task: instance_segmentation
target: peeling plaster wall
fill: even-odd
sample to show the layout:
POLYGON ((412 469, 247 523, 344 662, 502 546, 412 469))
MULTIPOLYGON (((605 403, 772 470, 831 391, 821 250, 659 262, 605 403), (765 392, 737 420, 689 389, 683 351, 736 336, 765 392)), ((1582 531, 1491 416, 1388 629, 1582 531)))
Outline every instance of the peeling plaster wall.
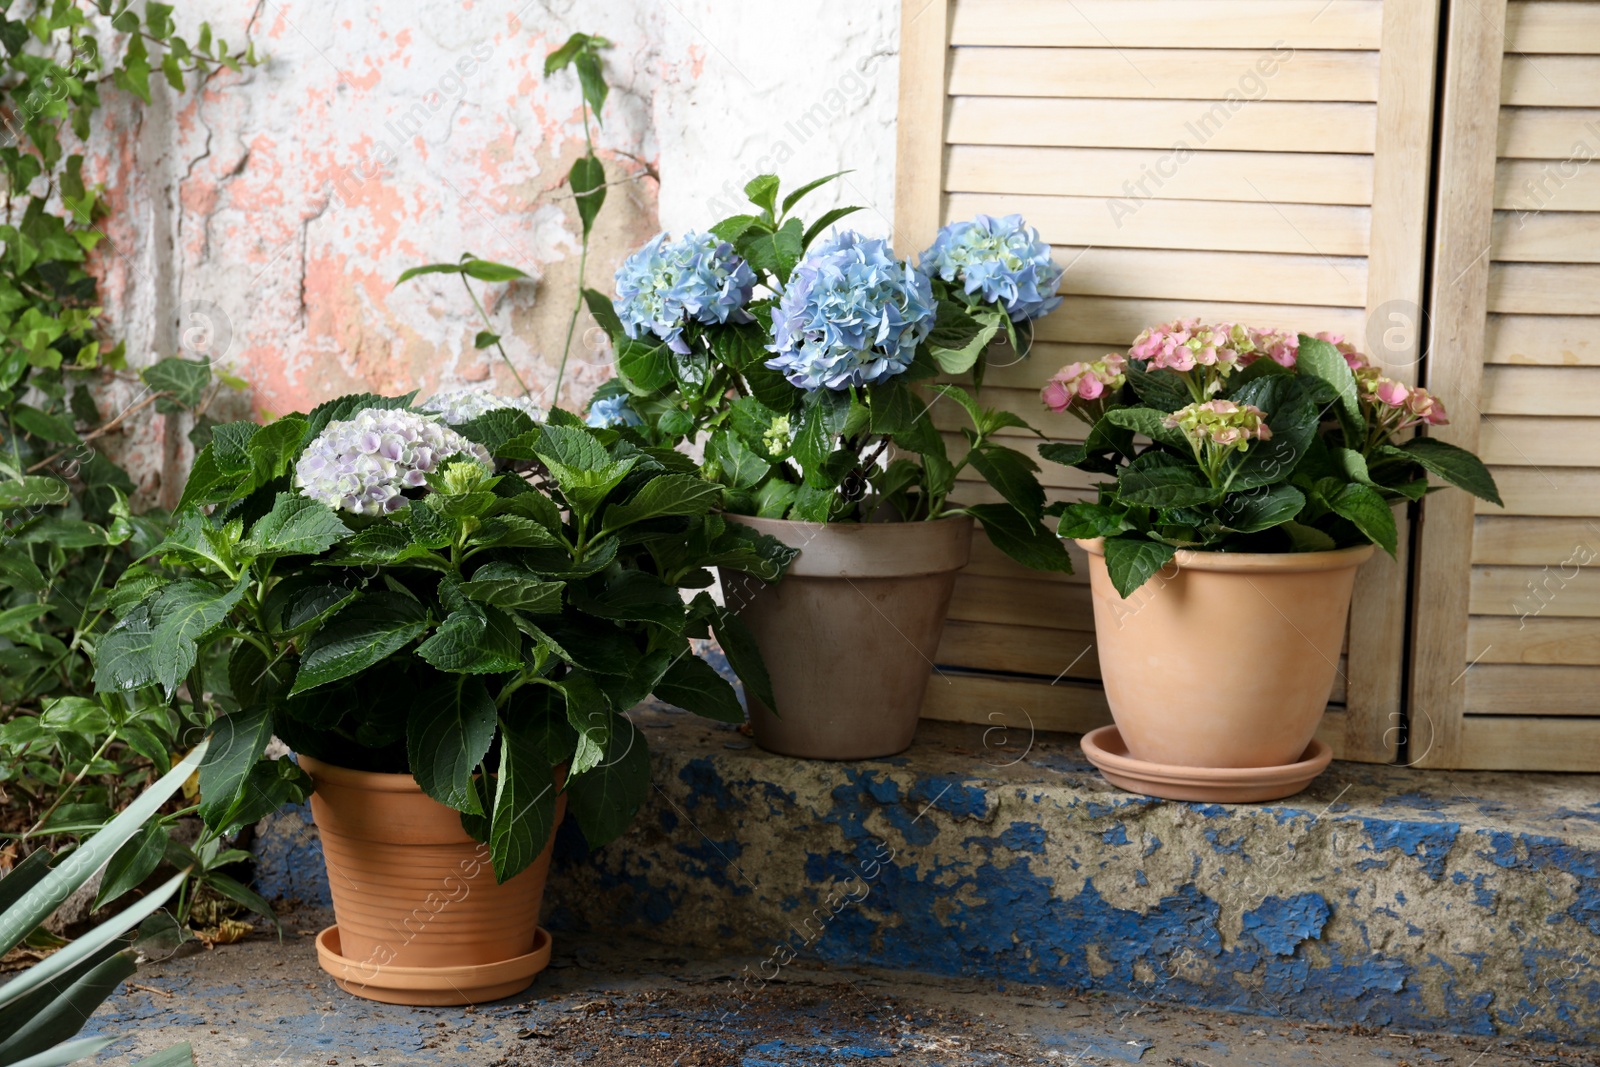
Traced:
MULTIPOLYGON (((774 169, 790 185, 846 167, 856 172, 809 203, 812 215, 840 202, 864 205, 855 225, 881 235, 891 230, 899 7, 891 0, 824 0, 802 5, 771 0, 488 0, 443 4, 196 0, 177 13, 190 37, 202 18, 232 43, 251 36, 266 62, 239 75, 224 71, 178 95, 155 77, 150 108, 108 90, 90 168, 108 186, 113 209, 99 262, 106 307, 135 367, 174 353, 212 357, 251 385, 247 395, 226 394, 212 413, 225 419, 296 411, 343 392, 449 388, 488 381, 504 391, 517 387, 497 355, 472 348, 479 321, 458 281, 427 278, 394 288, 404 268, 469 252, 522 267, 534 282, 490 287, 487 308, 519 373, 538 394, 550 391, 576 290, 579 225, 563 176, 584 145, 576 74, 542 75, 545 54, 575 30, 599 33, 615 43, 605 58, 612 91, 595 144, 613 182, 597 224, 588 283, 606 290, 619 259, 659 228, 703 227, 738 208, 747 178, 774 169)), ((169 501, 189 457, 182 426, 155 415, 134 423, 121 447, 151 501, 169 501)), ((610 352, 586 314, 580 318, 561 402, 578 406, 610 372, 610 352)), ((110 410, 134 396, 134 386, 119 386, 110 410)))

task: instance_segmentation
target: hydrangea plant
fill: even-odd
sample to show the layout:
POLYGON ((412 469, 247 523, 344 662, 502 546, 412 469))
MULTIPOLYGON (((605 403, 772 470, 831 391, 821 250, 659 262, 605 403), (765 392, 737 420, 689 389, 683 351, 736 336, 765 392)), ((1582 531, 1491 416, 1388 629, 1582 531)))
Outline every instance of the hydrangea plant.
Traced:
POLYGON ((649 789, 648 747, 624 714, 648 695, 721 721, 744 720, 733 686, 691 652, 690 639, 715 634, 744 683, 765 702, 772 690, 749 632, 704 591, 713 565, 777 580, 793 552, 719 516, 722 488, 698 476, 688 458, 553 411, 542 425, 517 408, 498 407, 452 429, 402 399, 366 395, 341 399, 266 425, 222 424, 197 457, 169 537, 122 577, 111 597, 120 619, 96 647, 96 686, 104 694, 228 691, 231 712, 217 720, 200 776, 201 814, 213 829, 244 825, 303 792, 307 782, 292 762, 260 759, 273 734, 298 751, 348 768, 413 774, 426 793, 460 811, 467 831, 489 845, 500 880, 527 867, 552 831, 558 786, 591 846, 620 835, 649 789))
POLYGON ((618 375, 598 390, 588 410, 591 425, 618 425, 634 414, 641 439, 660 445, 702 444, 702 474, 724 486, 724 507, 733 513, 818 522, 915 521, 970 514, 1002 550, 1038 568, 1069 569, 1068 557, 1043 522, 1044 497, 1033 458, 1004 443, 1003 432, 1031 429, 1016 415, 984 408, 967 388, 930 382, 939 375, 981 377, 986 351, 1013 324, 1054 306, 1046 292, 1059 276, 1035 235, 1017 220, 986 220, 978 229, 988 240, 948 227, 918 270, 897 256, 887 241, 850 231, 823 234, 856 208, 835 208, 808 225, 791 212, 802 198, 838 175, 815 180, 780 198, 778 178, 767 174, 747 184, 752 210, 712 225, 709 237, 655 238, 618 271, 616 299, 589 290, 588 306, 616 344, 618 375), (964 505, 952 500, 960 472, 974 470, 995 489, 998 500, 964 505))
POLYGON ((1243 552, 1323 551, 1373 542, 1394 555, 1398 530, 1392 508, 1434 490, 1429 474, 1499 505, 1494 479, 1476 456, 1445 441, 1404 432, 1446 422, 1444 407, 1428 391, 1390 379, 1338 334, 1309 335, 1183 320, 1146 328, 1125 354, 1065 367, 1042 389, 1042 402, 1053 411, 1071 413, 1089 426, 1084 443, 1041 445, 1044 458, 1113 478, 1098 485, 1096 500, 1051 506, 1062 537, 1104 538, 1106 565, 1117 592, 1128 597, 1183 548, 1243 552))

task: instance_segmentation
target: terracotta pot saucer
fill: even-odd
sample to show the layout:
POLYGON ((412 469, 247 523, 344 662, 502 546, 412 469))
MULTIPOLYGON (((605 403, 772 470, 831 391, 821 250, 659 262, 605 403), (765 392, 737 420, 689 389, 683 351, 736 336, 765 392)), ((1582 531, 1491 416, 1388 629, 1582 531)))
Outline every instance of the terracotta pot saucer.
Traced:
POLYGON ((480 1003, 501 999, 526 989, 549 962, 552 948, 551 935, 542 927, 537 928, 534 950, 524 955, 485 965, 433 967, 407 967, 377 964, 343 957, 337 925, 326 928, 315 938, 320 965, 347 994, 384 1003, 417 1006, 451 1006, 480 1003))
POLYGON ((1131 757, 1115 725, 1105 725, 1083 736, 1080 744, 1086 757, 1110 784, 1131 792, 1165 799, 1221 803, 1254 803, 1285 798, 1301 791, 1332 762, 1332 749, 1320 739, 1313 739, 1299 761, 1281 766, 1250 768, 1213 768, 1171 765, 1143 761, 1131 757))

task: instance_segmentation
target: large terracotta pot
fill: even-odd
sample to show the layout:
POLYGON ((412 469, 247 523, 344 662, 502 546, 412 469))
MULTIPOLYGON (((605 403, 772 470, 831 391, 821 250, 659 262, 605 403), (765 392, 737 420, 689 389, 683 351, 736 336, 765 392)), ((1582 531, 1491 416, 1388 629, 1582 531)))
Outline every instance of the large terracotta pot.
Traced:
POLYGON ((776 714, 746 692, 756 743, 769 751, 808 758, 845 760, 883 757, 899 753, 911 745, 942 633, 956 574, 969 560, 973 521, 963 516, 927 522, 819 524, 728 515, 727 521, 744 524, 800 550, 781 582, 769 585, 739 572, 723 572, 724 602, 752 629, 773 682, 776 714))
MULTIPOLYGON (((497 999, 525 989, 549 960, 550 939, 538 924, 554 836, 527 870, 497 885, 487 846, 466 835, 457 812, 424 794, 411 775, 355 771, 299 756, 315 785, 310 807, 322 841, 336 923, 318 939, 319 961, 343 989, 357 996, 392 1003, 420 1005, 464 1004, 497 999)), ((557 798, 557 825, 565 808, 565 794, 557 798)))
POLYGON ((1099 658, 1108 702, 1127 753, 1137 760, 1172 766, 1223 768, 1277 768, 1303 759, 1331 694, 1346 626, 1356 569, 1374 552, 1371 545, 1326 552, 1267 554, 1179 551, 1173 561, 1125 600, 1110 583, 1100 540, 1079 540, 1088 553, 1099 658))

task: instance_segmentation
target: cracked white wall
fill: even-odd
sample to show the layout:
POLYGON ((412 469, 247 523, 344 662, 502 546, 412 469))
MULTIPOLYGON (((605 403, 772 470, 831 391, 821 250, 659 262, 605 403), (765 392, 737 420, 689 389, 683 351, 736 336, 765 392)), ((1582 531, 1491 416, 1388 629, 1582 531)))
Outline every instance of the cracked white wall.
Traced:
MULTIPOLYGON (((174 95, 156 76, 149 108, 115 98, 103 112, 92 164, 109 188, 114 210, 100 263, 107 307, 135 366, 175 352, 211 356, 250 384, 247 394, 224 394, 213 414, 230 418, 295 411, 344 392, 432 390, 492 379, 502 390, 516 387, 498 356, 471 345, 480 323, 458 281, 426 278, 395 288, 405 268, 471 253, 517 265, 534 283, 488 287, 487 309, 519 372, 539 393, 551 387, 576 289, 579 225, 563 177, 584 143, 575 73, 543 77, 543 57, 576 29, 612 39, 605 63, 613 89, 595 143, 612 181, 591 252, 588 284, 606 290, 619 259, 657 230, 702 227, 738 209, 744 179, 775 169, 789 186, 834 170, 855 171, 809 203, 811 215, 840 203, 861 204, 855 226, 882 235, 891 231, 899 5, 891 0, 822 0, 804 5, 768 0, 483 0, 465 4, 381 3, 195 0, 178 13, 190 36, 202 18, 230 42, 251 36, 265 62, 239 75, 220 71, 203 87, 174 95)), ((181 426, 157 416, 132 428, 124 452, 152 499, 171 500, 188 457, 181 426)), ((561 401, 577 406, 609 372, 609 354, 583 313, 561 401)))

